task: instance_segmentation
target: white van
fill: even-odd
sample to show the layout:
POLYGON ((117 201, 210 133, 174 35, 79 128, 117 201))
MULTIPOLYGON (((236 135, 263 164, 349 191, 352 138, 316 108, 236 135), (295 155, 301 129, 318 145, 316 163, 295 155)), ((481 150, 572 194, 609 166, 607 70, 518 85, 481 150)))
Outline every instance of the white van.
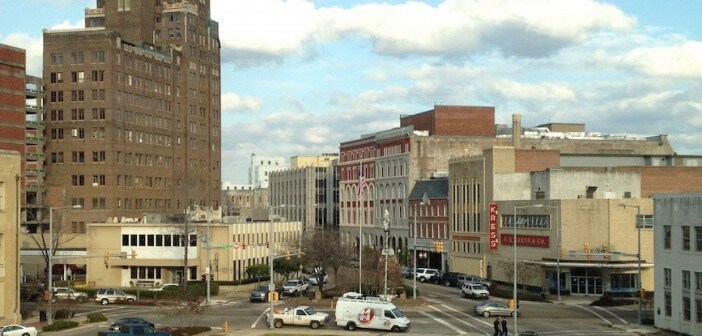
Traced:
POLYGON ((365 297, 367 298, 350 297, 345 295, 337 300, 335 313, 337 326, 342 327, 352 331, 358 328, 363 328, 389 330, 395 332, 404 331, 410 329, 410 320, 392 303, 388 301, 382 301, 376 297, 365 297))

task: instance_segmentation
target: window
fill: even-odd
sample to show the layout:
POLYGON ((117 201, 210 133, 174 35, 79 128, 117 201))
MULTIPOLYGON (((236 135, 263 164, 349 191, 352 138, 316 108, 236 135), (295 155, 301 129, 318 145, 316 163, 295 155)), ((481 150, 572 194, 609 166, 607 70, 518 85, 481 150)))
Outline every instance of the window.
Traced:
POLYGON ((84 83, 85 80, 84 73, 83 71, 73 71, 75 72, 71 72, 71 77, 72 83, 84 83))
POLYGON ((84 186, 85 181, 84 176, 85 175, 72 175, 72 186, 84 186))
POLYGON ((71 134, 73 138, 84 139, 85 137, 85 132, 83 128, 74 128, 71 130, 71 134))
POLYGON ((690 297, 683 297, 682 303, 683 305, 683 318, 685 321, 689 321, 691 317, 691 304, 690 297))
POLYGON ((130 0, 119 0, 117 1, 118 5, 118 11, 130 11, 130 0))
POLYGON ((92 178, 92 186, 105 186, 106 184, 106 178, 104 174, 101 174, 97 175, 93 175, 92 178))
MULTIPOLYGON (((550 228, 550 215, 516 215, 517 227, 520 228, 545 229, 550 228)), ((502 227, 510 228, 514 228, 514 215, 502 215, 502 227)))
POLYGON ((102 163, 106 161, 106 156, 105 151, 94 151, 93 153, 92 151, 93 161, 94 162, 98 163, 96 162, 102 163))
POLYGON ((72 101, 84 101, 85 99, 84 90, 72 90, 71 93, 71 97, 72 101))
POLYGON ((92 201, 92 208, 95 209, 102 209, 106 208, 106 199, 104 198, 93 198, 92 201))
POLYGON ((91 75, 93 83, 94 82, 103 82, 104 80, 104 70, 92 70, 91 75))
POLYGON ((637 215, 637 224, 639 228, 644 229, 653 229, 653 215, 637 215))
POLYGON ((64 92, 62 91, 52 91, 50 94, 50 101, 53 102, 63 102, 64 100, 64 92))
POLYGON ((92 116, 93 120, 105 120, 106 115, 105 108, 93 108, 92 111, 92 116))
POLYGON ((50 82, 53 83, 63 83, 62 74, 61 72, 52 72, 50 75, 50 82))
POLYGON ((80 234, 82 233, 86 233, 86 229, 85 222, 77 222, 75 221, 71 223, 71 229, 70 227, 71 232, 69 233, 76 233, 80 234))
MULTIPOLYGON (((4 210, 5 206, 4 204, 5 186, 4 182, 0 182, 0 210, 4 210)), ((1 262, 3 260, 1 259, 0 259, 1 262)), ((0 246, 1 248, 1 244, 0 246)))
POLYGON ((695 248, 697 252, 702 251, 702 227, 696 226, 695 229, 695 248))
POLYGON ((72 64, 83 64, 84 62, 84 56, 83 52, 72 52, 71 54, 72 60, 72 64))
POLYGON ((663 237, 664 241, 664 249, 671 249, 671 226, 669 225, 663 225, 664 233, 663 237))
MULTIPOLYGON (((700 292, 702 292, 702 272, 695 272, 695 291, 700 292)), ((702 322, 702 320, 699 321, 702 322)))
POLYGON ((672 316, 672 300, 671 295, 668 291, 664 294, 665 298, 665 309, 664 307, 665 312, 665 316, 672 316))
POLYGON ((51 129, 51 139, 64 139, 64 130, 61 128, 57 128, 59 129, 53 128, 55 129, 51 129))
POLYGON ((690 227, 688 226, 683 226, 681 227, 682 231, 682 250, 689 251, 690 249, 690 227))
POLYGON ((72 151, 72 163, 84 163, 85 161, 85 153, 81 151, 81 152, 74 151, 73 153, 72 151))
POLYGON ((64 161, 64 153, 62 152, 52 152, 50 156, 51 163, 63 163, 64 161))
POLYGON ((74 120, 84 120, 85 118, 85 116, 84 109, 72 109, 71 112, 71 119, 74 120))
POLYGON ((688 290, 689 291, 691 287, 691 275, 690 271, 687 271, 683 270, 682 273, 682 286, 684 290, 688 290))
POLYGON ((670 268, 664 268, 664 287, 669 288, 671 287, 672 281, 672 273, 670 268))
POLYGON ((84 198, 72 198, 72 202, 71 205, 74 206, 79 205, 83 207, 85 206, 85 202, 84 198))
POLYGON ((698 323, 702 323, 702 300, 700 299, 696 299, 696 322, 698 323))
POLYGON ((103 63, 105 60, 105 52, 101 50, 99 51, 93 51, 92 54, 92 62, 95 63, 103 63))
POLYGON ((63 121, 63 110, 52 110, 51 109, 50 116, 51 121, 63 121))
POLYGON ((50 54, 51 64, 54 65, 62 65, 63 63, 63 54, 61 53, 52 53, 50 54))

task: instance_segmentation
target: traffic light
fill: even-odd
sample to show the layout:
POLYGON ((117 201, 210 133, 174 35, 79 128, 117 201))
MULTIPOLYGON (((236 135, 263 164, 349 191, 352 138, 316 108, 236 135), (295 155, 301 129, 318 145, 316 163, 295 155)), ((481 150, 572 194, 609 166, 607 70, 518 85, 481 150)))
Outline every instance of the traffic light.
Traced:
POLYGON ((271 302, 275 302, 279 301, 279 293, 275 291, 269 291, 268 294, 268 301, 271 302))
POLYGON ((603 244, 601 249, 605 259, 609 259, 609 257, 608 252, 609 254, 608 246, 607 244, 603 244))
POLYGON ((131 259, 134 260, 136 259, 136 252, 133 248, 131 251, 131 259))
POLYGON ((109 266, 109 259, 110 255, 109 251, 105 251, 104 254, 104 263, 106 268, 110 267, 109 266))

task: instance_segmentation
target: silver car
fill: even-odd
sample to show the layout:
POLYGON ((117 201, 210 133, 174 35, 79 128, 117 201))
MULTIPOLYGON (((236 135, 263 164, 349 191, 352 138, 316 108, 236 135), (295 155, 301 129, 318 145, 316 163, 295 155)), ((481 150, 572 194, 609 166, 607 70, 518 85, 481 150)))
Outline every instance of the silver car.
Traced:
MULTIPOLYGON (((501 302, 495 301, 488 301, 475 305, 474 310, 475 313, 482 316, 487 317, 500 315, 501 316, 514 316, 514 309, 509 308, 509 306, 501 302)), ((519 317, 520 313, 517 309, 517 314, 519 317)))

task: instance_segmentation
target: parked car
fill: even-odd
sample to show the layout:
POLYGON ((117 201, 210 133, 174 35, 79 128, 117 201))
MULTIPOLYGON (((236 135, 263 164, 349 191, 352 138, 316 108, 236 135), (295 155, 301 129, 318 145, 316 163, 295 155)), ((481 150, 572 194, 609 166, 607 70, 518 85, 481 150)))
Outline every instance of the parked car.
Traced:
MULTIPOLYGON (((310 276, 308 280, 309 280, 310 284, 315 286, 319 285, 318 277, 320 277, 320 273, 316 273, 311 275, 310 276)), ((323 279, 323 283, 325 283, 325 285, 328 281, 328 276, 325 272, 323 279)))
POLYGON ((480 283, 466 282, 461 286, 461 295, 463 298, 482 299, 488 299, 490 295, 489 291, 480 283))
POLYGON ((12 324, 0 328, 0 335, 7 336, 37 336, 37 331, 35 327, 25 326, 17 324, 12 324))
POLYGON ((52 289, 53 291, 52 302, 56 302, 58 300, 75 300, 82 303, 87 302, 88 298, 87 293, 75 291, 74 289, 67 287, 53 287, 52 289))
POLYGON ((141 318, 133 317, 128 317, 124 318, 120 318, 110 325, 110 330, 120 330, 120 328, 124 326, 135 325, 146 325, 152 328, 156 327, 155 326, 152 322, 145 320, 141 318))
POLYGON ((180 284, 174 283, 165 283, 165 284, 150 289, 148 290, 158 292, 172 290, 177 290, 180 286, 180 284))
POLYGON ((472 275, 468 275, 467 278, 466 282, 470 282, 479 283, 483 285, 487 288, 488 288, 491 286, 491 282, 488 280, 478 276, 472 275))
POLYGON ((442 284, 447 287, 458 286, 462 286, 463 282, 468 282, 469 276, 463 273, 455 272, 446 272, 436 279, 435 283, 442 284))
POLYGON ((136 301, 136 295, 127 294, 123 291, 119 289, 99 289, 96 294, 95 301, 101 303, 102 305, 106 305, 110 303, 122 302, 126 302, 130 303, 136 301))
POLYGON ((402 273, 401 275, 403 279, 404 278, 411 279, 414 273, 414 268, 406 268, 402 273))
MULTIPOLYGON (((514 309, 509 308, 507 304, 497 301, 486 301, 476 305, 475 304, 474 311, 477 315, 481 315, 485 317, 496 316, 514 316, 514 309)), ((517 314, 519 317, 520 313, 517 309, 517 314)))
POLYGON ((308 291, 309 287, 309 283, 303 280, 299 279, 294 279, 286 282, 283 287, 286 294, 294 294, 305 293, 308 291))
POLYGON ((171 336, 171 334, 167 332, 163 331, 158 331, 151 327, 147 325, 124 325, 117 331, 110 330, 106 331, 99 331, 97 335, 100 336, 163 336, 171 336))
POLYGON ((348 267, 353 268, 358 268, 359 266, 359 262, 357 260, 353 260, 348 262, 348 267))
POLYGON ((440 272, 438 269, 428 268, 417 268, 417 272, 415 274, 416 279, 420 281, 421 282, 425 282, 429 281, 432 276, 440 276, 440 272))
POLYGON ((255 288, 250 294, 249 301, 252 302, 256 301, 261 302, 267 302, 268 300, 269 285, 260 285, 255 288))
MULTIPOLYGON (((273 325, 277 328, 281 328, 285 325, 304 326, 308 326, 313 329, 316 329, 329 323, 330 319, 329 313, 317 312, 312 308, 307 306, 299 306, 293 309, 285 308, 282 312, 274 308, 273 317, 273 325)), ((269 317, 266 313, 266 318, 268 322, 269 317)))

